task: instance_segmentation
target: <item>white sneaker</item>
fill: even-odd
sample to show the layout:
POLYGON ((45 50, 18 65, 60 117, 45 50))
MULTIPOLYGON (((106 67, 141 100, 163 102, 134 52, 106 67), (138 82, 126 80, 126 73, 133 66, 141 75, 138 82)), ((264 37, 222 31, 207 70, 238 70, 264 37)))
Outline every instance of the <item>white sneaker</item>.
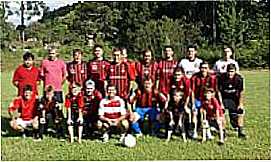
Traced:
POLYGON ((198 136, 197 132, 194 132, 192 137, 193 139, 197 139, 198 137, 198 136))
POLYGON ((104 133, 102 137, 103 144, 104 143, 105 143, 109 141, 109 137, 108 133, 104 133))
POLYGON ((119 140, 120 144, 121 142, 122 144, 125 137, 125 134, 121 134, 121 136, 119 140))
POLYGON ((210 130, 207 130, 206 136, 208 140, 213 140, 214 139, 214 135, 213 137, 210 130))

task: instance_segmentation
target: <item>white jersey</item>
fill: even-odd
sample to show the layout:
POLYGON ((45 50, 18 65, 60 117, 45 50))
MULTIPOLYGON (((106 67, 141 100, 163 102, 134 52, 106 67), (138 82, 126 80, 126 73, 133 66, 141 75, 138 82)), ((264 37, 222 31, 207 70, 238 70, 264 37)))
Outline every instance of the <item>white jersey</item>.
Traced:
POLYGON ((194 61, 191 61, 185 58, 186 59, 182 59, 178 65, 178 67, 182 67, 185 73, 185 75, 190 75, 190 76, 200 71, 200 65, 202 62, 202 60, 197 58, 196 57, 194 61))
POLYGON ((226 61, 223 59, 221 59, 217 61, 214 66, 213 69, 216 73, 223 73, 227 72, 227 65, 230 64, 235 64, 237 74, 238 72, 239 74, 239 68, 238 64, 235 60, 231 59, 230 59, 226 61))

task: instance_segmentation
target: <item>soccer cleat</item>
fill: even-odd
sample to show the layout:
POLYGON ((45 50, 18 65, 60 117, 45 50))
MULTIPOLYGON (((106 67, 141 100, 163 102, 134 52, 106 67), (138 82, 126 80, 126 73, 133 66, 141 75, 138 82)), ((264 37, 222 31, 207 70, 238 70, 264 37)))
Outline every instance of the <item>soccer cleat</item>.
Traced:
POLYGON ((119 140, 120 144, 121 142, 122 144, 125 137, 125 134, 121 134, 121 136, 119 140))
POLYGON ((224 145, 224 140, 221 140, 217 143, 220 145, 224 145))
POLYGON ((108 133, 104 133, 102 137, 102 139, 103 143, 107 143, 109 140, 109 134, 108 133))
POLYGON ((26 133, 23 132, 22 134, 22 138, 26 138, 26 133))
POLYGON ((193 139, 197 139, 198 137, 198 136, 197 132, 194 132, 192 136, 193 139))
POLYGON ((246 135, 243 131, 239 131, 238 133, 238 137, 241 138, 246 139, 246 135))
POLYGON ((210 130, 207 130, 206 136, 208 140, 213 140, 214 139, 214 135, 213 137, 210 130))
POLYGON ((39 142, 43 140, 40 138, 34 138, 33 141, 35 142, 39 142))

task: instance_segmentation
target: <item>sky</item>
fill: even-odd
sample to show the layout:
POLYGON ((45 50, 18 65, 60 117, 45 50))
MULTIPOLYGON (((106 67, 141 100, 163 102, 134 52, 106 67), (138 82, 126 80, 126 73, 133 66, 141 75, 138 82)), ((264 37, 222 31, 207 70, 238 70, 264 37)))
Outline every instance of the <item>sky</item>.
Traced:
MULTIPOLYGON (((44 1, 49 8, 50 12, 51 11, 60 7, 68 5, 68 4, 71 5, 78 2, 78 0, 64 0, 66 1, 58 0, 46 0, 44 1)), ((12 22, 15 26, 16 24, 16 26, 20 24, 20 17, 17 15, 11 15, 13 16, 9 16, 7 21, 10 22, 12 22)), ((25 20, 25 24, 27 25, 31 22, 36 21, 42 17, 40 16, 35 16, 29 21, 25 20)), ((19 9, 20 5, 14 2, 10 2, 11 9, 19 9)))

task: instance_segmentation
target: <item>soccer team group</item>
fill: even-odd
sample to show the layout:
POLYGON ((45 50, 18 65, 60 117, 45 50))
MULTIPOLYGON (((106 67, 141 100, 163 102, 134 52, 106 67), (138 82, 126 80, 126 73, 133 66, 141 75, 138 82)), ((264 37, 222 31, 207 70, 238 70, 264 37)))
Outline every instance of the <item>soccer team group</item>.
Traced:
POLYGON ((15 70, 12 81, 18 89, 18 95, 10 104, 8 110, 11 119, 10 124, 13 129, 21 133, 24 138, 30 130, 35 140, 41 140, 45 134, 49 134, 50 126, 54 130, 53 135, 63 140, 68 135, 70 143, 75 141, 74 136, 78 136, 78 142, 81 143, 83 138, 94 136, 94 132, 98 132, 98 136, 103 142, 107 142, 113 133, 120 134, 120 141, 128 134, 134 134, 138 139, 147 134, 154 136, 162 135, 168 142, 174 135, 178 135, 185 143, 188 139, 198 139, 203 141, 214 139, 214 135, 218 134, 220 144, 225 143, 226 131, 225 109, 228 111, 231 127, 238 133, 238 137, 245 138, 244 130, 243 79, 239 72, 239 67, 237 62, 231 58, 234 51, 230 46, 223 47, 223 58, 219 59, 211 69, 209 62, 197 58, 197 45, 191 45, 187 46, 185 57, 179 61, 174 58, 174 49, 170 46, 165 46, 163 52, 163 59, 154 61, 152 51, 148 49, 143 50, 140 61, 134 61, 127 59, 127 48, 113 48, 111 60, 105 60, 103 54, 103 47, 96 44, 93 48, 93 59, 86 62, 82 60, 83 50, 77 49, 72 50, 73 60, 67 63, 58 58, 58 50, 55 46, 48 49, 48 57, 42 61, 40 68, 34 67, 34 55, 27 51, 23 56, 23 63, 15 70), (63 102, 63 85, 67 82, 69 89, 63 102), (43 80, 43 95, 38 97, 38 87, 43 80))

